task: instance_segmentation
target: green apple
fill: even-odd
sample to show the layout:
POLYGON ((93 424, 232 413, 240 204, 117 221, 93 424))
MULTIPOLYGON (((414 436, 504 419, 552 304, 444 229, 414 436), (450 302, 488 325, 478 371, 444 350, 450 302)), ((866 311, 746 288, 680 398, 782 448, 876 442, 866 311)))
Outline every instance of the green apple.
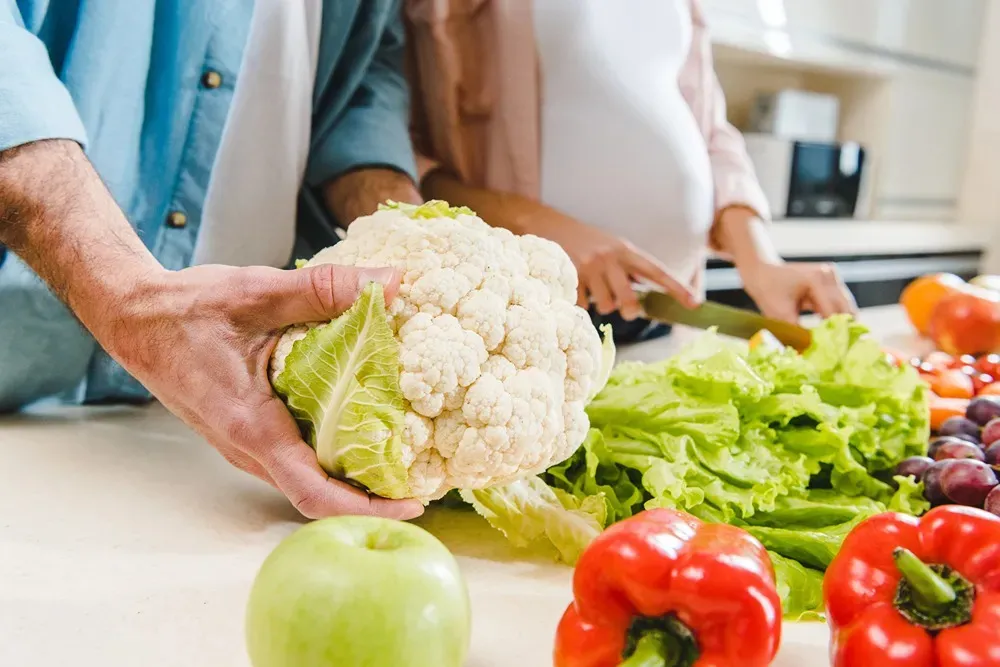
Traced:
POLYGON ((264 562, 254 582, 248 604, 246 626, 248 651, 254 667, 461 667, 467 654, 471 628, 471 611, 466 585, 454 557, 440 541, 420 527, 402 522, 370 517, 340 517, 316 521, 296 531, 275 548, 264 562))

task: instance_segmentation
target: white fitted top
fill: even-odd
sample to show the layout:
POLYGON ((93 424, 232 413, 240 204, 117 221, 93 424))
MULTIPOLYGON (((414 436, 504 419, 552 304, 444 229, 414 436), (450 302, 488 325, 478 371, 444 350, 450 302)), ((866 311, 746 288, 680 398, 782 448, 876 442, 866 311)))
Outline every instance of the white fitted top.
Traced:
POLYGON ((713 177, 706 144, 689 107, 678 88, 678 76, 690 48, 692 25, 689 2, 682 0, 535 0, 534 15, 542 78, 541 201, 577 219, 623 237, 660 259, 678 279, 688 281, 701 270, 714 211, 713 177))

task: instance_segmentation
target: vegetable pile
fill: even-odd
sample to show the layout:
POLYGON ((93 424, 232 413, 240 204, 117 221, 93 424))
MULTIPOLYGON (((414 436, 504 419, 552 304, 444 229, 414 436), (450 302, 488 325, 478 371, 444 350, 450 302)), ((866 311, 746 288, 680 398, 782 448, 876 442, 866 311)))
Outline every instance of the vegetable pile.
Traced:
POLYGON ((610 335, 603 343, 584 309, 577 307, 577 274, 569 258, 557 244, 534 236, 520 236, 488 225, 468 210, 432 201, 420 207, 392 203, 350 225, 346 239, 304 263, 397 268, 403 272, 397 296, 387 308, 381 286, 368 285, 352 308, 334 321, 289 329, 278 342, 271 361, 271 383, 293 413, 326 472, 388 498, 438 499, 453 489, 479 489, 539 473, 573 454, 590 429, 584 406, 606 381, 615 357, 610 335))
POLYGON ((968 283, 953 274, 929 274, 921 277, 908 284, 901 295, 900 302, 917 332, 931 339, 940 350, 953 355, 977 355, 1000 350, 1000 276, 979 276, 968 283))
POLYGON ((924 453, 929 433, 928 388, 911 365, 895 363, 861 325, 846 317, 831 318, 813 331, 811 347, 801 355, 774 342, 747 346, 709 332, 672 359, 652 364, 623 364, 612 373, 614 350, 608 330, 602 339, 576 301, 577 275, 567 255, 555 243, 490 227, 468 210, 433 201, 420 207, 392 204, 351 224, 346 239, 305 263, 396 267, 404 273, 397 297, 387 306, 380 286, 369 285, 353 307, 335 321, 294 328, 283 334, 272 356, 271 382, 298 421, 325 471, 384 497, 438 500, 450 492, 472 506, 516 545, 549 544, 570 564, 604 528, 649 508, 676 508, 708 522, 744 527, 770 551, 785 615, 797 619, 821 609, 821 577, 847 533, 864 518, 889 510, 915 514, 927 507, 919 481, 893 473, 900 461, 924 453))
POLYGON ((923 481, 925 498, 933 505, 954 504, 978 507, 1000 515, 1000 481, 997 476, 1000 466, 1000 396, 982 395, 968 401, 964 414, 947 418, 935 428, 932 418, 932 430, 935 435, 929 444, 926 455, 907 458, 897 466, 896 473, 923 481))
POLYGON ((848 532, 863 519, 889 509, 914 514, 927 508, 919 482, 892 474, 899 461, 924 452, 929 432, 927 389, 912 367, 894 364, 863 326, 845 317, 836 317, 813 329, 813 345, 801 355, 780 346, 762 345, 754 348, 708 333, 673 358, 654 364, 625 363, 614 371, 606 387, 587 408, 593 426, 583 446, 565 462, 551 467, 540 478, 462 495, 517 544, 548 538, 571 563, 600 529, 650 507, 678 508, 708 522, 723 522, 744 527, 767 547, 774 563, 784 612, 790 618, 806 618, 822 608, 822 575, 848 532))

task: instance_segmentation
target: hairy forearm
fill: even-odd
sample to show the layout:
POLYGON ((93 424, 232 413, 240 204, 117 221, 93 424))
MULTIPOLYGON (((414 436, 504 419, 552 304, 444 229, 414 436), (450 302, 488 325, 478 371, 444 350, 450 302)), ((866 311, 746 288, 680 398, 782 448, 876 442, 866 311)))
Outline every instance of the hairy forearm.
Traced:
POLYGON ((27 263, 77 315, 93 332, 102 317, 150 278, 164 271, 138 238, 78 144, 70 141, 53 140, 33 143, 0 153, 0 241, 27 263))
POLYGON ((328 183, 323 190, 327 207, 336 220, 345 227, 358 218, 375 212, 380 204, 390 200, 406 203, 421 204, 422 200, 419 192, 410 178, 404 174, 390 169, 372 168, 352 171, 328 183))
POLYGON ((782 261, 770 238, 765 224, 753 211, 740 207, 731 207, 722 212, 713 231, 714 240, 724 254, 730 257, 737 266, 747 266, 758 263, 776 264, 782 261))

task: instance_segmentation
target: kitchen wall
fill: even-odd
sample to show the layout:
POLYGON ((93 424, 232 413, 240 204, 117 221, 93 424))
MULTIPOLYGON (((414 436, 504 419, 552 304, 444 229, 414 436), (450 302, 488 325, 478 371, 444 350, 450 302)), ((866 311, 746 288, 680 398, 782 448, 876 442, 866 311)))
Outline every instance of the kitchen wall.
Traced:
POLYGON ((981 57, 980 45, 988 10, 997 0, 702 0, 716 46, 717 71, 730 103, 730 118, 739 126, 745 126, 748 111, 756 92, 795 87, 836 94, 841 100, 840 139, 863 142, 876 158, 872 219, 904 223, 924 221, 959 225, 959 203, 970 156, 970 132, 981 57))
POLYGON ((988 0, 983 22, 982 43, 977 64, 977 80, 976 93, 973 97, 964 178, 959 198, 959 218, 982 229, 988 245, 982 268, 984 272, 1000 273, 1000 112, 1000 4, 999 0, 988 0))

